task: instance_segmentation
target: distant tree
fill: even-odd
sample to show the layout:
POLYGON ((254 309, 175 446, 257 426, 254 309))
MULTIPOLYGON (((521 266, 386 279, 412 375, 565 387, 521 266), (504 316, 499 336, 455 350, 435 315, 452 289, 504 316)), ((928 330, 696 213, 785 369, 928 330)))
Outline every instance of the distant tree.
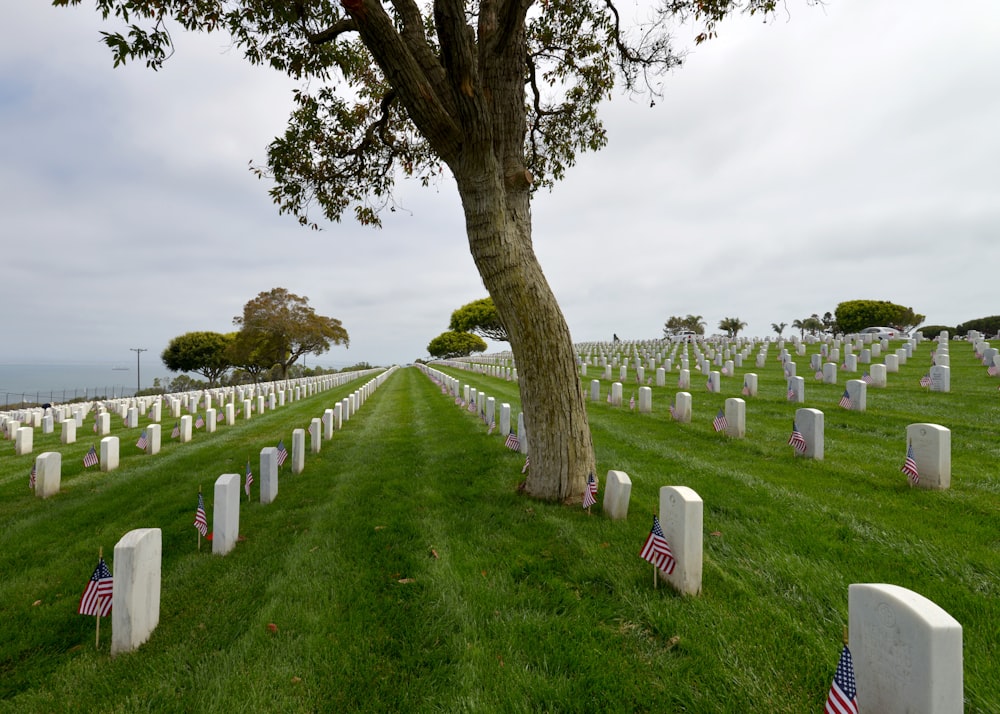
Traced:
POLYGON ((244 383, 244 381, 260 382, 274 364, 271 357, 278 348, 261 335, 247 331, 232 333, 233 340, 230 346, 228 355, 231 363, 242 373, 236 383, 244 383))
POLYGON ((469 303, 454 311, 451 316, 449 330, 460 332, 470 332, 495 341, 508 341, 508 334, 498 314, 492 298, 487 297, 469 303))
POLYGON ((943 332, 947 331, 950 335, 959 334, 954 326, 934 325, 928 325, 920 328, 920 332, 928 339, 935 339, 943 332))
POLYGON ((779 323, 772 323, 772 329, 780 336, 782 335, 783 331, 787 326, 787 323, 783 322, 779 323))
POLYGON ((167 382, 164 387, 165 391, 169 393, 174 393, 199 390, 209 385, 205 382, 194 379, 185 374, 181 374, 167 382))
POLYGON ((824 324, 817 314, 814 314, 809 317, 804 319, 802 322, 803 329, 813 335, 824 331, 824 324))
POLYGON ((227 352, 232 342, 232 336, 215 332, 202 331, 187 333, 173 338, 160 356, 168 370, 176 372, 192 372, 204 376, 208 381, 209 386, 215 386, 217 382, 232 366, 227 352))
MULTIPOLYGON (((959 324, 955 329, 955 333, 961 336, 965 336, 971 329, 980 332, 989 337, 991 337, 1000 333, 1000 316, 991 316, 971 320, 959 324)), ((925 337, 927 335, 926 328, 924 330, 925 337)))
POLYGON ((470 332, 448 331, 434 338, 428 345, 427 350, 431 356, 440 359, 449 359, 468 356, 474 352, 482 352, 487 349, 487 345, 481 337, 470 332))
POLYGON ((738 332, 746 327, 746 323, 741 321, 738 317, 728 317, 723 319, 719 323, 719 329, 726 332, 727 336, 731 338, 735 337, 738 333, 738 332))
POLYGON ((339 372, 347 372, 368 370, 374 367, 366 361, 362 361, 355 364, 351 366, 342 368, 339 372))
POLYGON ((331 345, 349 345, 349 337, 340 320, 316 314, 315 310, 309 306, 307 297, 301 297, 279 287, 267 292, 262 292, 244 305, 243 314, 234 318, 233 323, 241 328, 242 336, 253 344, 259 355, 259 362, 280 365, 279 379, 287 375, 289 367, 306 353, 321 354, 329 350, 331 345))
POLYGON ((824 327, 824 332, 835 333, 839 331, 833 314, 829 311, 826 311, 821 319, 824 327))
POLYGON ((856 333, 867 327, 878 326, 886 326, 894 328, 904 333, 908 333, 924 321, 926 316, 914 313, 913 309, 886 301, 866 300, 854 300, 839 303, 835 311, 836 323, 840 331, 844 333, 856 333))
POLYGON ((804 338, 805 330, 805 326, 803 320, 799 319, 794 319, 790 326, 794 329, 800 329, 800 338, 804 338))
POLYGON ((689 330, 699 335, 703 335, 705 330, 706 324, 701 315, 693 315, 689 314, 684 317, 676 316, 672 316, 666 321, 663 331, 664 337, 669 337, 674 335, 683 330, 689 330))

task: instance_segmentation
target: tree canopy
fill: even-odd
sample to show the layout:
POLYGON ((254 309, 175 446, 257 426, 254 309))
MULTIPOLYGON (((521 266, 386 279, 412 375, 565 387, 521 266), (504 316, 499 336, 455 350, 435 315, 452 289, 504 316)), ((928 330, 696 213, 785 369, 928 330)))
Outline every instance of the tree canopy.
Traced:
POLYGON ((845 333, 855 333, 867 327, 880 326, 892 327, 904 333, 908 333, 924 321, 926 316, 914 313, 913 309, 892 303, 888 301, 874 300, 854 300, 838 303, 835 312, 836 322, 839 330, 845 333))
POLYGON ((447 331, 431 340, 427 347, 428 354, 439 359, 449 359, 468 356, 474 352, 482 352, 487 349, 487 345, 483 339, 477 335, 470 332, 452 331, 447 331))
POLYGON ((207 331, 185 333, 172 339, 160 357, 168 370, 178 372, 192 372, 204 376, 212 387, 231 368, 232 364, 229 359, 228 350, 234 340, 234 335, 207 331))
POLYGON ((237 342, 246 347, 253 347, 249 355, 254 363, 260 365, 280 365, 280 377, 286 376, 289 367, 306 353, 321 354, 327 351, 331 345, 349 344, 348 333, 337 319, 316 314, 315 310, 309 305, 307 297, 301 297, 281 287, 260 293, 245 304, 242 316, 236 316, 233 321, 242 330, 237 342))
POLYGON ((685 317, 675 316, 671 316, 666 322, 663 329, 663 333, 664 337, 670 337, 684 330, 689 330, 699 335, 703 335, 707 323, 703 319, 701 315, 693 315, 689 314, 685 317))
MULTIPOLYGON (((272 181, 270 193, 280 212, 293 214, 303 225, 318 225, 309 210, 316 206, 327 220, 337 221, 350 209, 361 223, 378 224, 381 211, 392 207, 392 191, 397 177, 414 177, 426 184, 449 172, 461 200, 470 252, 507 333, 518 368, 521 400, 533 453, 524 492, 540 499, 578 501, 596 464, 572 337, 532 246, 530 201, 534 191, 561 179, 581 151, 601 149, 608 141, 597 110, 618 84, 627 91, 658 90, 658 76, 681 63, 668 38, 671 21, 692 18, 702 29, 696 42, 715 36, 717 24, 730 13, 771 14, 777 0, 660 0, 643 26, 626 26, 612 0, 435 0, 422 5, 415 0, 316 0, 310 3, 245 0, 96 0, 103 18, 120 18, 128 27, 103 34, 117 64, 138 59, 157 70, 173 50, 169 22, 191 31, 226 31, 250 63, 268 65, 302 81, 286 131, 271 143, 259 175, 272 181)), ((298 349, 292 347, 275 358, 284 364, 298 349)), ((55 5, 78 4, 80 0, 54 0, 55 5)))
POLYGON ((460 332, 471 332, 486 338, 498 341, 508 341, 508 336, 491 297, 487 297, 466 304, 452 313, 449 326, 449 330, 460 332))
POLYGON ((738 333, 740 331, 746 327, 746 323, 742 321, 737 317, 728 317, 722 319, 719 323, 719 329, 726 332, 727 336, 731 338, 735 337, 738 333))
MULTIPOLYGON (((969 330, 975 330, 980 332, 989 337, 1000 333, 1000 315, 995 315, 966 321, 960 324, 955 328, 955 333, 961 336, 966 335, 969 330)), ((923 332, 927 335, 926 328, 923 332)))

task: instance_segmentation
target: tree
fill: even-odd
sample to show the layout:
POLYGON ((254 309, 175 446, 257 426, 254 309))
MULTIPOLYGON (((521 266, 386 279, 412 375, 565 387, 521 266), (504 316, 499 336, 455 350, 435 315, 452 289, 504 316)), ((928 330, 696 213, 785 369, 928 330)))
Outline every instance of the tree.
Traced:
POLYGON ((681 331, 689 330, 699 335, 703 335, 707 323, 703 319, 701 315, 693 315, 689 314, 685 317, 671 316, 664 325, 664 337, 669 337, 676 334, 681 331))
POLYGON ((482 352, 487 349, 487 345, 483 339, 477 335, 470 332, 452 331, 447 331, 436 337, 428 344, 427 351, 433 357, 440 359, 449 359, 467 356, 474 352, 482 352))
POLYGON ((719 329, 725 331, 728 337, 733 338, 738 334, 738 332, 746 327, 746 323, 741 321, 738 317, 729 317, 722 319, 719 323, 719 329))
MULTIPOLYGON (((360 222, 378 225, 380 211, 390 206, 396 175, 415 177, 426 184, 449 171, 461 200, 471 254, 508 335, 517 364, 522 407, 533 453, 525 493, 542 499, 578 501, 596 463, 572 340, 563 314, 543 274, 532 245, 530 201, 534 191, 560 180, 581 151, 602 149, 607 138, 597 110, 619 81, 626 91, 648 90, 656 77, 681 63, 668 41, 668 21, 692 18, 704 26, 697 43, 714 36, 717 24, 730 13, 771 14, 777 0, 662 0, 658 13, 630 39, 611 0, 433 0, 422 9, 415 0, 353 0, 302 2, 151 0, 97 0, 103 17, 123 17, 128 30, 103 35, 116 64, 139 59, 156 70, 172 50, 168 19, 191 31, 227 30, 251 63, 267 64, 302 81, 286 132, 269 146, 267 165, 257 173, 274 181, 270 193, 280 212, 294 214, 303 225, 316 225, 308 210, 316 205, 328 220, 338 221, 349 208, 360 222)), ((54 0, 57 5, 76 4, 81 0, 54 0)))
MULTIPOLYGON (((955 334, 965 336, 971 330, 975 330, 982 333, 988 337, 1000 333, 1000 315, 969 320, 960 324, 955 328, 955 334)), ((924 336, 928 336, 928 328, 923 328, 924 336)), ((942 328, 946 330, 951 328, 942 328)))
POLYGON ((941 333, 946 331, 950 334, 957 334, 956 328, 951 326, 937 325, 928 325, 921 328, 921 331, 926 339, 936 339, 941 333))
POLYGON ((289 369, 302 355, 310 353, 321 354, 327 351, 331 345, 349 344, 348 334, 338 319, 318 315, 308 304, 308 298, 296 295, 279 286, 267 292, 262 292, 245 304, 242 316, 235 317, 233 323, 242 328, 238 341, 246 341, 245 346, 254 346, 250 353, 258 365, 280 365, 279 378, 284 378, 289 369))
POLYGON ((795 319, 791 324, 792 328, 800 330, 800 338, 804 338, 805 330, 805 326, 803 320, 799 319, 795 319))
POLYGON ((772 329, 780 336, 782 335, 783 331, 787 326, 787 323, 783 322, 779 323, 772 323, 772 329))
POLYGON ((217 381, 232 367, 228 354, 228 350, 232 342, 232 336, 207 331, 185 333, 172 339, 161 355, 161 359, 168 370, 176 372, 192 372, 204 376, 208 381, 210 387, 215 386, 217 381))
POLYGON ((835 312, 836 322, 839 330, 845 333, 855 333, 867 327, 876 326, 886 326, 894 328, 904 333, 908 333, 924 321, 925 316, 914 313, 913 309, 886 301, 866 300, 854 300, 838 303, 835 312))
POLYGON ((265 373, 269 371, 274 364, 270 357, 278 348, 258 333, 241 331, 233 334, 233 340, 229 349, 229 359, 233 366, 237 367, 246 373, 254 383, 259 382, 265 373))
POLYGON ((508 341, 507 331, 500 319, 492 299, 487 297, 466 304, 452 313, 449 330, 460 332, 471 332, 496 341, 508 341))

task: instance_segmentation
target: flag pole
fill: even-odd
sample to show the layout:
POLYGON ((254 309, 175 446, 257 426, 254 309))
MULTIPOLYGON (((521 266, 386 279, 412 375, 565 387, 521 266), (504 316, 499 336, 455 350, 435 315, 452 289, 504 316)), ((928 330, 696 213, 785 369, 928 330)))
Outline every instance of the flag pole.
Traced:
POLYGON ((843 628, 843 642, 844 646, 848 646, 849 642, 849 638, 848 636, 849 632, 848 630, 848 626, 845 625, 843 628))
MULTIPOLYGON (((98 597, 98 604, 96 618, 95 649, 99 649, 99 642, 100 620, 100 600, 98 597)), ((103 547, 99 547, 99 561, 103 559, 103 547)))

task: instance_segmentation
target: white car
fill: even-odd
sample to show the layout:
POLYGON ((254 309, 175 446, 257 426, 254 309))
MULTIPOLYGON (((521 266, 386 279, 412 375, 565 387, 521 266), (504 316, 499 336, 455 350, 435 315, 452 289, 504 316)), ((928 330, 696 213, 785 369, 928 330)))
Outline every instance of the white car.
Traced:
POLYGON ((873 339, 897 339, 901 337, 901 333, 896 329, 888 327, 868 327, 861 330, 859 334, 864 335, 869 334, 873 335, 873 339))

